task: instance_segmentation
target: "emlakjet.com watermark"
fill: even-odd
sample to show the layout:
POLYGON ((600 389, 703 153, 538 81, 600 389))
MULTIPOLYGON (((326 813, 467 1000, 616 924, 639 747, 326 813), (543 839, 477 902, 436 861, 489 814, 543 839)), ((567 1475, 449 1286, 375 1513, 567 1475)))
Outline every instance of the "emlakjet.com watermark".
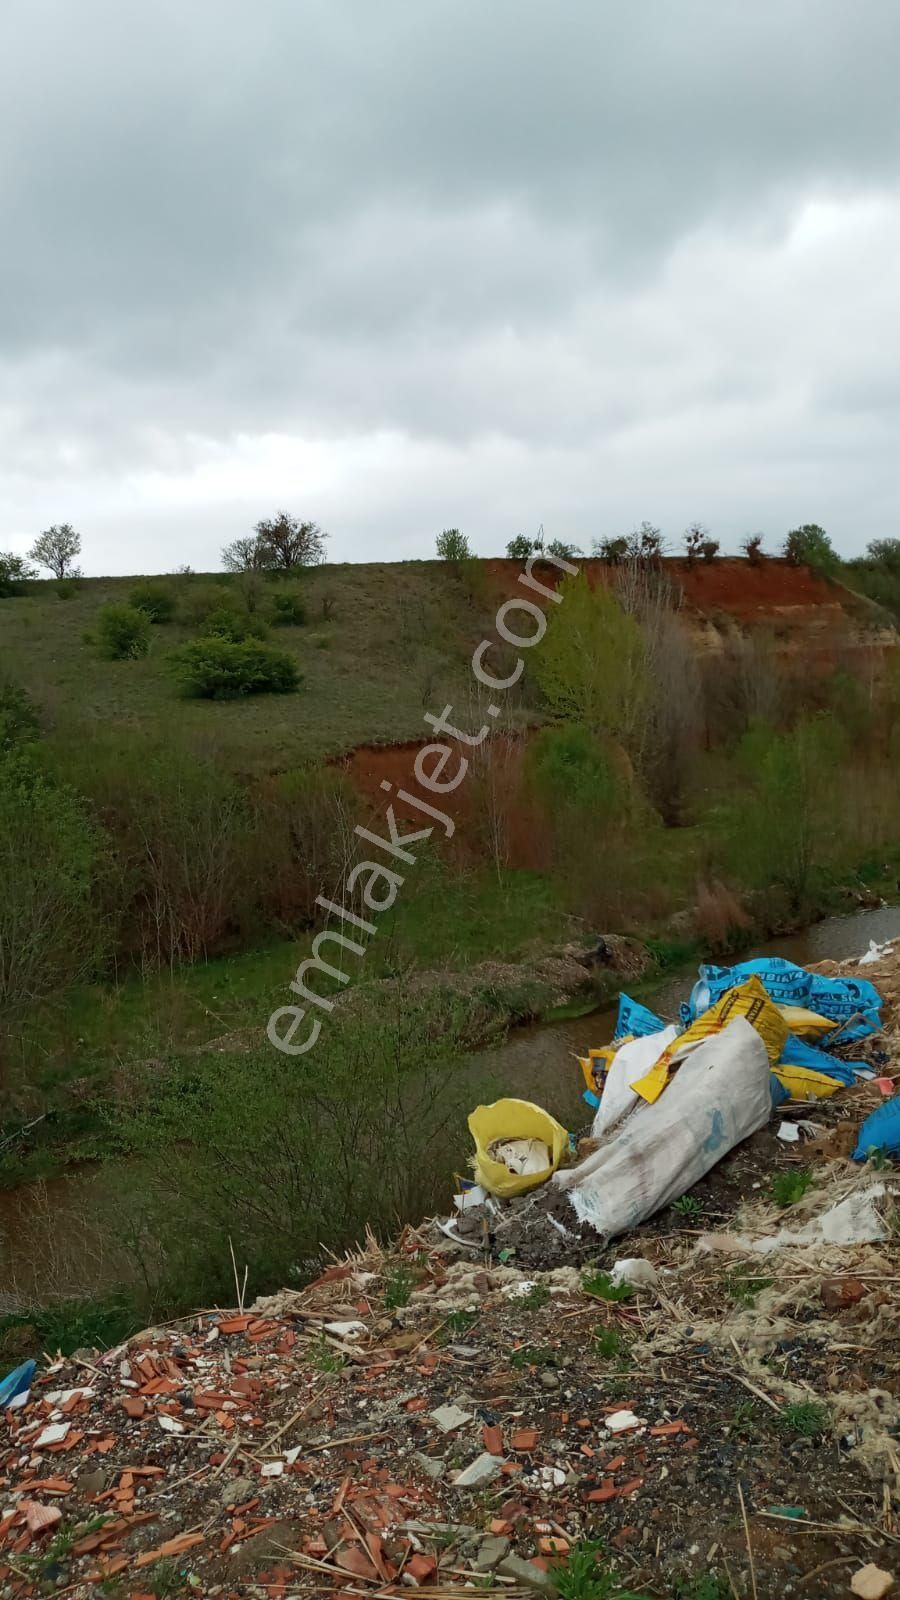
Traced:
MULTIPOLYGON (((308 1052, 321 1036, 322 1020, 308 1015, 309 1006, 327 1013, 333 1009, 333 999, 315 992, 306 979, 316 971, 344 985, 350 976, 321 956, 323 947, 329 939, 354 956, 363 957, 367 948, 361 937, 375 935, 378 925, 349 908, 319 896, 316 905, 342 925, 325 927, 313 940, 311 956, 300 963, 289 989, 305 1004, 288 1004, 275 1009, 268 1021, 266 1033, 273 1046, 292 1057, 308 1052)), ((421 794, 397 788, 396 798, 429 822, 421 827, 404 820, 413 831, 401 833, 392 804, 385 811, 385 837, 359 824, 354 831, 378 856, 355 863, 345 879, 345 889, 376 915, 392 908, 406 877, 399 867, 415 866, 417 858, 411 847, 429 839, 437 825, 449 840, 456 828, 453 820, 421 794)), ((456 791, 466 779, 470 763, 463 750, 480 746, 493 729, 486 723, 477 732, 466 732, 452 725, 453 707, 447 704, 441 713, 425 712, 424 719, 433 731, 455 743, 431 742, 419 749, 412 768, 417 787, 438 798, 456 791)), ((514 597, 501 604, 494 621, 498 638, 522 651, 541 642, 547 627, 547 614, 534 600, 514 597), (509 620, 519 612, 530 618, 533 631, 528 636, 516 631, 509 620)), ((516 684, 525 668, 521 655, 507 677, 498 677, 489 670, 489 654, 497 640, 483 639, 473 653, 471 664, 476 681, 493 694, 503 694, 516 684)), ((535 552, 528 560, 518 580, 522 586, 557 604, 562 598, 555 588, 539 581, 533 574, 534 564, 552 564, 573 575, 579 567, 561 557, 535 552)), ((491 719, 500 717, 502 706, 492 700, 485 709, 491 719)), ((381 788, 389 793, 395 787, 385 779, 381 788)))

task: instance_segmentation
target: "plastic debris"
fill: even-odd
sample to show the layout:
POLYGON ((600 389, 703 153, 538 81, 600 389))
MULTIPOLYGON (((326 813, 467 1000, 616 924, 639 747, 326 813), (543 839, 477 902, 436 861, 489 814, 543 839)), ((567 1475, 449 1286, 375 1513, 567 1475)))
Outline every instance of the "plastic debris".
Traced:
POLYGON ((476 1148, 472 1164, 478 1181, 486 1191, 506 1198, 526 1192, 548 1180, 569 1148, 569 1134, 554 1118, 534 1103, 508 1097, 486 1106, 479 1106, 469 1116, 468 1123, 476 1148), (499 1145, 507 1146, 524 1141, 534 1147, 534 1141, 540 1141, 546 1153, 544 1164, 525 1172, 512 1171, 506 1162, 492 1154, 499 1145))
POLYGON ((874 1111, 862 1124, 853 1158, 858 1161, 865 1160, 874 1151, 880 1151, 887 1155, 900 1155, 900 1095, 897 1095, 874 1111))
POLYGON ((27 1403, 29 1393, 36 1369, 35 1360, 28 1360, 10 1372, 0 1385, 0 1406, 11 1408, 21 1407, 27 1403))
POLYGON ((713 1035, 691 1052, 662 1096, 652 1104, 639 1103, 600 1147, 577 1166, 557 1173, 553 1182, 569 1192, 575 1215, 607 1239, 627 1230, 680 1196, 704 1176, 732 1147, 764 1125, 771 1115, 768 1054, 759 1034, 744 1017, 738 1017, 720 1034, 713 1035))
POLYGON ((863 966, 877 963, 883 960, 892 952, 896 940, 891 940, 880 944, 870 939, 867 951, 859 958, 858 965, 863 966))
POLYGON ((610 1281, 615 1288, 624 1283, 636 1288, 653 1288, 659 1285, 659 1276, 653 1265, 642 1258, 624 1258, 615 1262, 610 1273, 610 1281))
POLYGON ((789 1246, 816 1244, 847 1246, 880 1242, 888 1237, 888 1232, 874 1202, 885 1195, 884 1184, 874 1184, 851 1195, 799 1229, 782 1229, 778 1233, 754 1240, 745 1235, 725 1234, 704 1234, 698 1241, 698 1247, 707 1250, 719 1250, 731 1253, 745 1252, 764 1255, 789 1246))

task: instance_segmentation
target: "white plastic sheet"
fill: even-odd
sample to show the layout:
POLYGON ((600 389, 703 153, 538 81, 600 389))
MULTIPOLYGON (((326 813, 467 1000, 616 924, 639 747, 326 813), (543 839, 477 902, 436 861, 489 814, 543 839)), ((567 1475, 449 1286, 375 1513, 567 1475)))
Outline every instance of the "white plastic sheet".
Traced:
POLYGON ((611 1131, 636 1104, 639 1098, 631 1085, 645 1076, 655 1064, 664 1050, 674 1042, 679 1030, 673 1025, 653 1034, 635 1038, 620 1046, 612 1061, 606 1078, 600 1103, 592 1124, 592 1134, 595 1139, 611 1131))

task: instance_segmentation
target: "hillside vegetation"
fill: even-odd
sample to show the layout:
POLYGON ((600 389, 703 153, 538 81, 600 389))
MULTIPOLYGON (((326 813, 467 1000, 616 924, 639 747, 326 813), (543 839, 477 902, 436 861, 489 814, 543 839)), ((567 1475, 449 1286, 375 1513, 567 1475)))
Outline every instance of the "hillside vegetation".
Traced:
POLYGON ((222 1295, 231 1238, 260 1286, 279 1283, 327 1237, 334 1247, 416 1211, 459 1159, 461 1056, 553 1003, 554 987, 538 975, 549 948, 619 932, 641 940, 660 963, 735 951, 757 936, 895 890, 900 869, 900 653, 879 612, 794 563, 598 561, 562 581, 539 645, 524 651, 497 638, 497 607, 518 588, 521 561, 477 562, 460 549, 446 562, 164 578, 30 582, 0 601, 0 1032, 2 1171, 8 1185, 85 1160, 99 1163, 84 1287, 109 1287, 111 1267, 96 1276, 91 1260, 120 1261, 135 1317, 222 1295), (426 714, 452 705, 457 728, 477 729, 489 698, 471 676, 472 650, 487 638, 496 674, 528 658, 496 721, 496 736, 470 751, 467 781, 378 914, 348 877, 361 852, 357 824, 384 836, 387 784, 402 828, 417 822, 414 764, 426 714), (369 949, 332 956, 341 972, 317 972, 319 1000, 344 990, 315 1049, 297 1062, 273 1051, 265 1028, 323 927, 322 895, 378 923, 369 949), (181 1195, 197 1226, 171 1226, 170 1155, 174 1137, 195 1174, 181 1195), (745 603, 738 618, 726 606, 736 589, 745 603))

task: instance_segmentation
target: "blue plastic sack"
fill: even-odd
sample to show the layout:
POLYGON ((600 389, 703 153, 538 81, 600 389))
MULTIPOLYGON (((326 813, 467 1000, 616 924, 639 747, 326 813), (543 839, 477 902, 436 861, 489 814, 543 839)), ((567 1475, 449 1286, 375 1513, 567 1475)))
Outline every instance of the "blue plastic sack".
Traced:
POLYGON ((774 1072, 770 1072, 769 1077, 770 1097, 773 1111, 790 1099, 790 1092, 781 1081, 774 1072))
POLYGON ((686 1021, 693 1021, 713 1005, 730 989, 757 975, 775 1004, 804 1006, 833 1021, 837 1027, 861 1013, 861 1017, 850 1026, 841 1029, 841 1041, 848 1041, 868 1036, 880 1028, 881 997, 873 985, 865 980, 853 978, 832 978, 810 972, 785 958, 761 956, 728 968, 705 963, 699 967, 699 978, 691 994, 686 1021))
POLYGON ((854 1068, 867 1068, 867 1062, 848 1062, 829 1055, 822 1049, 815 1047, 793 1035, 789 1035, 781 1057, 781 1063, 805 1068, 825 1074, 846 1086, 852 1086, 856 1081, 854 1068))
POLYGON ((865 1120, 860 1129, 858 1142, 853 1155, 854 1160, 864 1161, 872 1151, 879 1150, 888 1155, 900 1155, 900 1095, 895 1095, 876 1110, 865 1120))
POLYGON ((618 1013, 614 1035, 614 1041, 630 1036, 644 1037, 663 1030, 666 1025, 664 1021, 639 1002, 634 1001, 624 993, 620 993, 618 1013))
POLYGON ((28 1360, 8 1374, 6 1378, 0 1384, 0 1406, 7 1407, 20 1395, 27 1394, 30 1389, 36 1369, 36 1364, 34 1360, 28 1360))

